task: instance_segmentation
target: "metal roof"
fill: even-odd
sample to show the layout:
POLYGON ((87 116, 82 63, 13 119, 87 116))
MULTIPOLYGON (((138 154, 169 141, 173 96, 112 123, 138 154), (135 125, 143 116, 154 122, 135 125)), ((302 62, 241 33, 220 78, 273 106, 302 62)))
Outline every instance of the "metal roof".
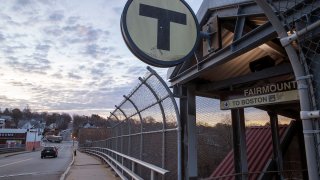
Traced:
MULTIPOLYGON (((192 83, 196 88, 196 95, 201 96, 219 99, 232 89, 234 91, 240 91, 245 88, 258 86, 262 84, 276 83, 282 81, 290 81, 294 79, 293 71, 289 60, 284 49, 281 44, 274 29, 261 9, 254 1, 244 0, 225 0, 221 1, 211 0, 204 0, 197 14, 197 16, 203 33, 209 33, 208 37, 203 37, 200 41, 198 48, 194 56, 180 65, 170 68, 167 73, 167 77, 172 86, 178 87, 185 84, 192 83), (259 70, 255 70, 251 68, 253 62, 259 62, 263 65, 263 59, 270 59, 274 64, 270 66, 265 66, 259 70), (242 28, 238 28, 237 23, 241 24, 242 28)), ((299 104, 292 104, 284 106, 277 104, 277 114, 295 119, 299 117, 299 104)), ((268 111, 269 107, 258 107, 268 111)))
POLYGON ((0 129, 0 133, 25 133, 28 131, 25 129, 0 129))
POLYGON ((219 23, 221 40, 221 47, 218 47, 211 52, 207 51, 207 43, 205 39, 200 42, 197 53, 198 53, 198 57, 191 58, 183 64, 170 68, 167 74, 168 78, 172 85, 179 84, 183 84, 187 81, 198 79, 204 82, 216 82, 245 75, 251 74, 249 63, 258 59, 268 56, 274 60, 276 65, 285 63, 289 63, 284 50, 277 39, 273 39, 276 35, 272 27, 270 28, 266 17, 264 17, 262 12, 253 1, 243 0, 225 0, 221 1, 209 0, 204 0, 197 14, 198 19, 201 24, 202 31, 206 32, 205 27, 212 23, 214 24, 213 17, 217 17, 219 23), (234 40, 235 26, 237 17, 246 17, 246 23, 244 26, 244 31, 240 39, 234 40), (260 34, 260 30, 266 31, 260 34), (254 45, 249 43, 254 43, 254 45))
POLYGON ((251 0, 219 0, 221 1, 213 0, 203 0, 203 1, 196 15, 199 21, 201 21, 205 15, 208 9, 219 7, 227 6, 232 5, 239 4, 247 2, 254 2, 251 0))
MULTIPOLYGON (((264 126, 260 127, 250 127, 246 129, 246 142, 247 146, 248 168, 249 172, 261 172, 267 163, 270 158, 272 158, 272 141, 271 128, 268 126, 264 126)), ((215 177, 226 176, 230 175, 235 174, 234 165, 233 154, 232 150, 219 165, 214 171, 210 177, 215 177)), ((279 135, 281 139, 284 137, 286 130, 288 126, 279 126, 279 135)), ((250 179, 257 179, 260 174, 254 174, 250 175, 250 179)), ((230 176, 223 179, 234 179, 234 176, 230 176)))

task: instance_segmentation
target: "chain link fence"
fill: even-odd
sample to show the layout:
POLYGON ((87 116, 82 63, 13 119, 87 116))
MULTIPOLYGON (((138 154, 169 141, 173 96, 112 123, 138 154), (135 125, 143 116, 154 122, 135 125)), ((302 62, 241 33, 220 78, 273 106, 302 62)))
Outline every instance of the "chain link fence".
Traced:
MULTIPOLYGON (((198 158, 198 173, 201 178, 209 177, 212 173, 233 148, 232 132, 231 119, 231 114, 229 110, 220 110, 220 101, 214 99, 202 97, 196 97, 196 104, 197 112, 196 116, 197 120, 197 140, 198 158)), ((270 118, 267 112, 256 108, 245 108, 245 123, 246 127, 259 126, 270 126, 270 118)), ((286 125, 290 124, 292 119, 282 116, 278 115, 279 120, 279 124, 286 125)))
POLYGON ((266 177, 263 179, 274 179, 271 177, 275 177, 277 175, 281 175, 284 179, 288 179, 301 180, 305 179, 302 174, 307 172, 306 168, 305 170, 293 170, 277 171, 266 171, 254 172, 250 172, 243 174, 239 173, 237 174, 233 174, 222 176, 217 177, 205 178, 202 180, 233 180, 237 178, 235 177, 240 177, 244 175, 248 179, 261 179, 262 176, 266 177))
MULTIPOLYGON (((143 78, 139 78, 140 82, 129 95, 125 96, 123 101, 118 105, 108 118, 108 121, 117 122, 111 129, 111 138, 100 141, 96 141, 86 145, 87 146, 107 148, 154 165, 170 171, 170 172, 165 175, 165 179, 177 179, 179 169, 178 161, 179 155, 178 151, 180 143, 179 138, 180 125, 179 124, 179 114, 177 105, 172 93, 166 84, 154 70, 148 67, 149 72, 143 78)), ((148 169, 142 166, 136 165, 135 173, 144 179, 151 179, 150 174, 148 169)), ((131 168, 131 161, 120 162, 129 169, 131 168)), ((163 177, 157 177, 160 179, 163 177)))
POLYGON ((220 110, 220 101, 209 98, 203 97, 196 97, 196 107, 197 133, 198 167, 198 175, 203 178, 209 176, 231 150, 232 148, 232 133, 230 111, 224 111, 220 110))
POLYGON ((304 67, 307 75, 312 75, 307 77, 310 81, 308 82, 312 83, 310 90, 311 97, 313 101, 313 109, 315 110, 319 109, 320 103, 319 95, 320 83, 320 73, 318 73, 320 66, 320 61, 319 63, 320 55, 320 2, 317 0, 289 0, 285 1, 275 1, 269 4, 271 5, 279 15, 279 18, 282 22, 287 31, 288 35, 293 39, 288 39, 287 43, 291 43, 294 47, 299 53, 300 62, 304 67))
POLYGON ((320 75, 319 71, 320 65, 320 43, 320 0, 286 0, 268 1, 256 0, 257 4, 261 7, 277 32, 282 46, 285 48, 295 73, 299 91, 301 108, 301 118, 303 121, 306 150, 308 164, 309 178, 314 179, 319 179, 319 156, 319 144, 320 140, 319 131, 319 120, 310 116, 305 116, 303 112, 319 111, 320 103, 319 95, 320 81, 320 75))

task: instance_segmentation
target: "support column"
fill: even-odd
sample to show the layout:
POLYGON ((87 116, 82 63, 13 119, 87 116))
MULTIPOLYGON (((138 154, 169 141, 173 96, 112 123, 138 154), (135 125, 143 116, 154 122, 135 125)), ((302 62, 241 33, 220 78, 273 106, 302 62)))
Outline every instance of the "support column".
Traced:
POLYGON ((233 137, 234 160, 235 172, 237 175, 238 173, 241 175, 236 176, 236 180, 247 180, 248 178, 248 171, 247 154, 246 141, 245 128, 244 109, 242 108, 240 109, 232 109, 231 112, 232 119, 233 137))
POLYGON ((281 173, 283 170, 283 160, 282 153, 280 145, 280 140, 278 124, 278 117, 276 113, 274 112, 269 111, 268 114, 270 118, 271 130, 272 134, 273 150, 273 156, 277 172, 278 171, 279 171, 276 176, 276 179, 278 180, 282 180, 283 178, 282 174, 281 173))
POLYGON ((183 165, 182 171, 183 175, 183 179, 197 179, 198 172, 197 165, 197 151, 196 120, 196 104, 195 87, 193 86, 189 86, 186 88, 181 88, 182 96, 180 100, 181 123, 182 131, 182 139, 183 147, 182 151, 183 165))

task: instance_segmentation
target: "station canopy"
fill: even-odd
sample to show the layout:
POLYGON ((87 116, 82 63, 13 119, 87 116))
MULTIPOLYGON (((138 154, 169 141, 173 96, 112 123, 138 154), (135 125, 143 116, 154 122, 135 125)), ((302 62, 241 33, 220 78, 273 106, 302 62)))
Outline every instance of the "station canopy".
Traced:
MULTIPOLYGON (((196 85, 196 95, 201 96, 224 100, 235 98, 243 98, 243 92, 251 88, 259 87, 263 88, 269 85, 285 82, 291 82, 295 80, 292 68, 288 57, 278 38, 278 36, 271 24, 260 8, 254 1, 236 0, 226 0, 222 1, 204 0, 197 14, 198 19, 202 33, 202 38, 193 57, 183 63, 168 70, 167 77, 173 87, 191 83, 196 85)), ((292 118, 299 118, 299 111, 300 109, 298 100, 291 100, 272 104, 260 104, 253 106, 260 109, 276 111, 278 114, 292 118)))

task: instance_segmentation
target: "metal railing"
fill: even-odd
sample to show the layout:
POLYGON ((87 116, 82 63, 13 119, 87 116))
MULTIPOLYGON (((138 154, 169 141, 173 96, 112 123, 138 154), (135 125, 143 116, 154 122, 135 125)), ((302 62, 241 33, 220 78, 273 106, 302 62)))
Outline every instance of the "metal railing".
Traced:
POLYGON ((141 166, 150 170, 150 180, 154 180, 157 175, 159 175, 163 176, 170 171, 160 168, 154 165, 140 160, 126 155, 107 148, 93 147, 90 148, 81 148, 82 151, 99 157, 103 160, 111 167, 116 171, 122 179, 127 179, 127 177, 123 175, 125 173, 130 177, 134 179, 144 179, 136 173, 137 166, 141 166), (130 163, 131 165, 130 169, 124 165, 125 160, 126 161, 130 163))
MULTIPOLYGON (((181 179, 181 149, 179 113, 177 105, 172 93, 169 88, 160 76, 152 69, 148 67, 148 72, 143 78, 139 78, 140 82, 127 96, 123 96, 124 100, 118 105, 108 118, 109 122, 117 122, 111 129, 111 137, 103 140, 87 143, 79 146, 88 149, 90 147, 96 147, 104 148, 103 151, 108 151, 107 156, 99 153, 110 162, 112 168, 118 173, 120 177, 131 178, 140 178, 147 179, 156 178, 154 172, 156 172, 166 179, 181 179), (128 172, 132 167, 132 162, 137 165, 133 171, 128 172)), ((94 153, 97 154, 96 150, 94 153)))
POLYGON ((0 150, 0 154, 3 154, 15 152, 25 151, 25 147, 20 146, 18 147, 1 147, 0 150))

